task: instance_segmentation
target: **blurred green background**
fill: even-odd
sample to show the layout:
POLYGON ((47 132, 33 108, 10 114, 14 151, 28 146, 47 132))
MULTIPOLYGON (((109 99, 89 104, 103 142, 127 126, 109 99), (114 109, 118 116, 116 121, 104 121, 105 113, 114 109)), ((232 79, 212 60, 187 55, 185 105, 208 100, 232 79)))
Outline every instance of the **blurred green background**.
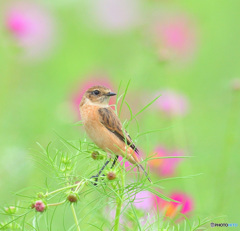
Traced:
MULTIPOLYGON (((239 119, 240 115, 239 80, 233 80, 240 77, 240 16, 239 12, 240 4, 238 0, 225 1, 221 0, 202 1, 176 0, 157 0, 113 2, 105 1, 75 1, 59 0, 45 1, 1 1, 0 6, 1 17, 0 46, 0 185, 0 205, 4 206, 15 202, 16 198, 11 193, 24 188, 44 184, 45 176, 36 166, 31 156, 32 148, 37 148, 36 141, 44 146, 57 139, 55 131, 67 139, 78 139, 84 136, 84 131, 74 124, 79 121, 78 108, 75 98, 80 94, 86 81, 94 84, 95 79, 112 83, 113 91, 117 91, 120 82, 122 82, 123 91, 130 79, 131 81, 126 99, 135 113, 164 89, 170 89, 184 95, 188 102, 188 112, 184 115, 166 117, 152 106, 139 117, 140 131, 145 131, 164 128, 173 125, 171 128, 147 136, 150 148, 144 144, 145 139, 139 139, 138 146, 144 150, 151 151, 158 145, 165 145, 171 148, 179 148, 192 157, 181 162, 177 170, 177 175, 182 176, 203 173, 191 180, 174 181, 166 183, 166 192, 175 189, 185 191, 194 199, 194 208, 193 217, 214 217, 226 215, 220 222, 239 223, 240 202, 238 198, 240 189, 238 181, 240 177, 240 140, 240 129, 239 119), (181 21, 183 17, 183 30, 170 32, 169 39, 180 34, 177 42, 168 44, 154 28, 157 23, 161 24, 172 20, 181 21), (29 18, 21 19, 21 12, 31 12, 29 18), (39 30, 31 30, 35 25, 39 30), (32 16, 34 23, 30 24, 32 16)), ((121 121, 129 117, 126 106, 121 121)))

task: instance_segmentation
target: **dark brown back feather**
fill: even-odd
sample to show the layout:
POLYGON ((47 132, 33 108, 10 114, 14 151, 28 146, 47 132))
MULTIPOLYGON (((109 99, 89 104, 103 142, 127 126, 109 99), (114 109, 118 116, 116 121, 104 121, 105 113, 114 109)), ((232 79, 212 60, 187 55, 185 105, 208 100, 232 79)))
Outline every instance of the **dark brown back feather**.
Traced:
POLYGON ((126 143, 129 146, 137 153, 139 153, 139 151, 135 145, 134 144, 131 138, 127 132, 122 130, 122 125, 119 119, 113 110, 114 109, 108 108, 102 108, 98 109, 98 110, 100 117, 100 122, 110 131, 114 134, 121 140, 126 143))

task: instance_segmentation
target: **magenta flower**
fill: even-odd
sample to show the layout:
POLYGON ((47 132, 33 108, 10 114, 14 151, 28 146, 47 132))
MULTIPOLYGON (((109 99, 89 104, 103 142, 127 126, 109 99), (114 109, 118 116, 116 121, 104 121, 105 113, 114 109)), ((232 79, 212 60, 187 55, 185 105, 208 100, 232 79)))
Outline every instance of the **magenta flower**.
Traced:
MULTIPOLYGON (((183 159, 177 158, 167 158, 163 159, 153 159, 148 162, 151 169, 155 172, 161 176, 173 176, 175 173, 177 167, 182 160, 183 159)), ((182 156, 184 152, 180 151, 171 151, 171 152, 167 150, 163 147, 160 146, 155 149, 154 153, 156 153, 156 155, 151 158, 164 157, 182 156)))
POLYGON ((24 57, 30 59, 35 58, 39 58, 45 55, 53 45, 53 40, 54 36, 55 28, 52 17, 46 9, 39 5, 35 3, 28 1, 19 1, 8 5, 6 9, 5 18, 5 23, 6 27, 10 33, 14 38, 17 44, 23 49, 24 57))
POLYGON ((93 19, 97 25, 97 28, 99 28, 105 31, 112 32, 122 32, 131 29, 139 23, 139 17, 140 11, 138 3, 138 1, 134 0, 101 0, 103 1, 98 1, 94 2, 91 6, 92 16, 93 14, 93 19))
POLYGON ((175 116, 182 116, 186 115, 189 109, 189 104, 187 98, 182 94, 176 92, 172 90, 164 90, 160 92, 161 95, 159 99, 156 101, 155 106, 161 110, 164 115, 168 117, 175 116))
POLYGON ((184 15, 166 15, 155 22, 153 31, 154 39, 160 58, 164 60, 172 60, 176 59, 181 60, 186 59, 190 59, 195 50, 196 46, 196 31, 191 20, 184 15))
POLYGON ((180 203, 174 202, 168 202, 162 199, 157 196, 153 196, 152 199, 155 202, 154 207, 162 212, 166 217, 170 217, 172 218, 176 216, 177 214, 181 213, 185 215, 187 215, 194 210, 194 202, 192 198, 192 197, 185 193, 181 192, 174 192, 169 195, 169 199, 170 198, 180 203))
MULTIPOLYGON (((90 87, 98 85, 107 87, 113 91, 115 90, 115 88, 113 84, 110 80, 106 75, 98 74, 94 74, 86 77, 84 81, 80 82, 77 86, 76 90, 73 91, 76 92, 72 94, 71 98, 72 104, 74 108, 74 112, 75 110, 77 114, 79 117, 79 106, 82 98, 84 94, 90 87)), ((110 101, 109 104, 111 105, 115 104, 116 100, 116 97, 110 97, 110 101)))

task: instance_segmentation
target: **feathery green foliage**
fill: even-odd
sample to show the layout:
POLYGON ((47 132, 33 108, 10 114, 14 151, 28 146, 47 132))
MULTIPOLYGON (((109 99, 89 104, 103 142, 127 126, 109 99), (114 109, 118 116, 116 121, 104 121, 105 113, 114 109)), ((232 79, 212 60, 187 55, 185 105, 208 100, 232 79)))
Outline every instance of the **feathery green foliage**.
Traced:
MULTIPOLYGON (((143 223, 144 214, 134 206, 134 201, 137 194, 142 191, 148 191, 165 200, 177 202, 160 193, 159 189, 162 189, 161 182, 171 180, 177 180, 194 177, 193 176, 168 178, 155 181, 151 184, 147 179, 144 174, 134 172, 134 165, 127 169, 124 167, 126 159, 123 159, 112 168, 110 162, 97 182, 91 177, 97 172, 108 158, 107 154, 91 143, 85 140, 70 141, 57 134, 58 138, 58 144, 51 143, 45 148, 38 143, 39 149, 34 151, 33 157, 38 168, 46 174, 45 188, 39 188, 34 195, 25 195, 23 190, 14 195, 20 198, 12 211, 2 209, 1 214, 6 216, 5 222, 0 223, 1 230, 56 230, 53 224, 56 220, 62 220, 63 230, 76 230, 80 231, 82 226, 86 230, 112 230, 116 231, 121 230, 197 230, 210 220, 204 220, 196 224, 191 225, 189 220, 185 217, 184 223, 177 224, 168 219, 164 218, 164 214, 160 214, 156 212, 152 214, 147 214, 147 218, 143 223), (63 214, 72 212, 72 221, 66 221, 63 214), (109 179, 108 175, 110 171, 114 173, 115 179, 109 179)), ((158 97, 133 116, 130 106, 126 103, 131 114, 131 120, 141 113, 157 99, 158 97)), ((120 115, 130 82, 129 81, 123 95, 119 112, 120 115)), ((163 130, 155 130, 137 134, 136 139, 140 136, 150 133, 157 132, 163 130)), ((146 158, 142 163, 146 165, 147 161, 157 158, 153 155, 146 158)), ((159 158, 185 158, 189 156, 161 157, 159 158)), ((128 126, 128 120, 124 126, 128 126)), ((117 103, 121 102, 118 98, 117 103)))

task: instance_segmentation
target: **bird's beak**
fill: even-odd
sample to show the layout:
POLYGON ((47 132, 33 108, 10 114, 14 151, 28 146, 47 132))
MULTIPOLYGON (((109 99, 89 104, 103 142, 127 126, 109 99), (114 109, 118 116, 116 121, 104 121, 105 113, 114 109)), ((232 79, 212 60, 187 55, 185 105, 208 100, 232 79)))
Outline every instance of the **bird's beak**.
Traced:
POLYGON ((108 96, 113 96, 117 94, 113 92, 109 92, 105 95, 108 96))

